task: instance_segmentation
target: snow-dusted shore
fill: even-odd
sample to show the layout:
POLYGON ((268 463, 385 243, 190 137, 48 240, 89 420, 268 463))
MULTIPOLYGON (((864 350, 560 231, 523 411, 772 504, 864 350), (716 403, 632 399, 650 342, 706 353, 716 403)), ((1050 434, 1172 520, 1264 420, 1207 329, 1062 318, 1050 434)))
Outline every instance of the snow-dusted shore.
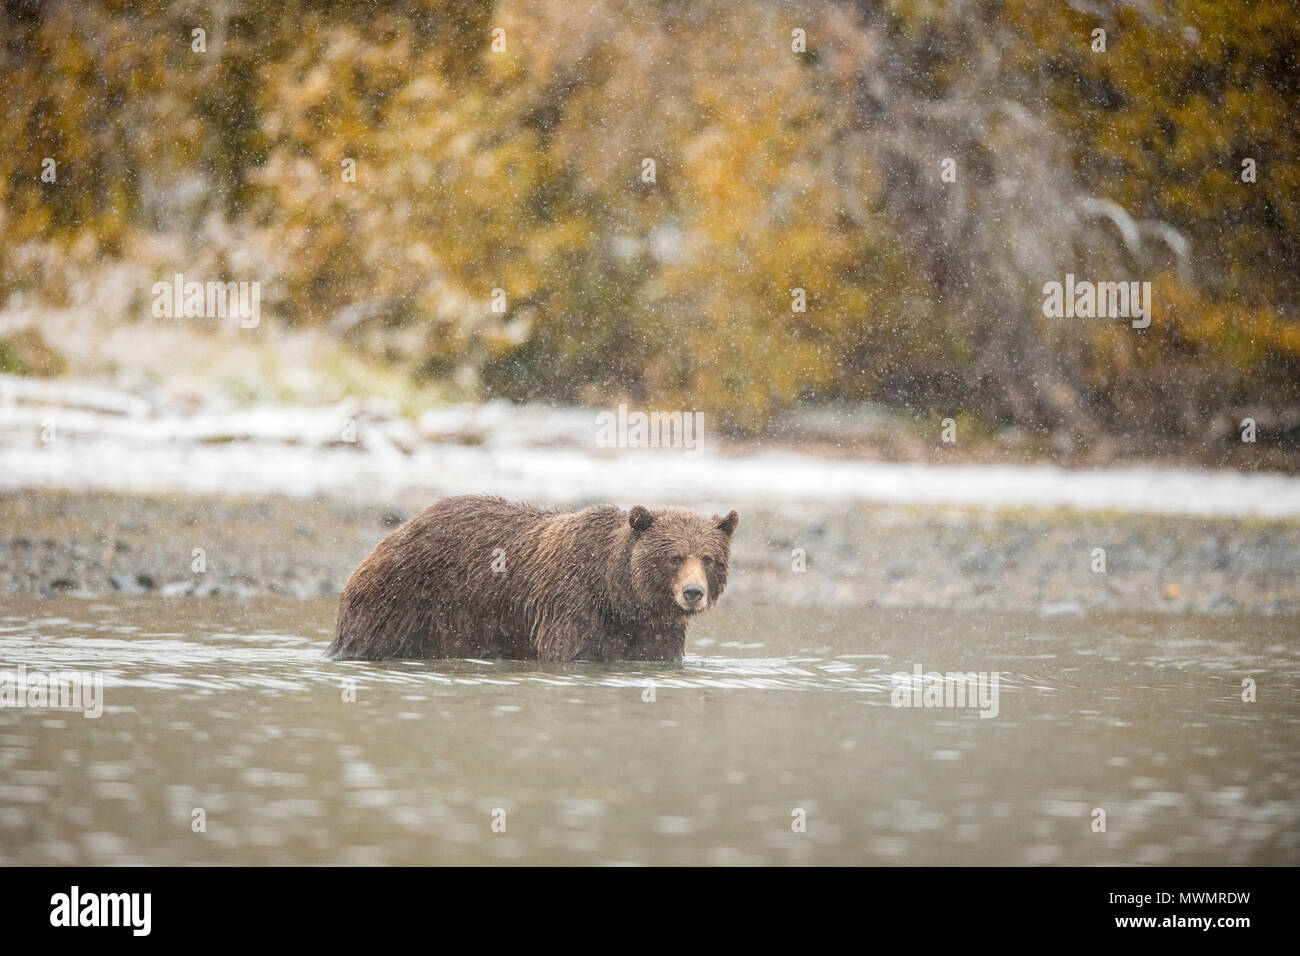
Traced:
POLYGON ((707 445, 697 457, 681 449, 598 448, 595 410, 495 404, 444 408, 411 422, 374 403, 347 402, 332 406, 183 411, 110 390, 0 376, 0 489, 31 487, 161 493, 285 494, 376 503, 415 493, 431 496, 475 492, 543 502, 607 501, 661 503, 839 507, 852 502, 985 508, 1067 508, 1154 514, 1291 518, 1300 516, 1300 477, 1141 466, 1072 471, 1048 465, 938 465, 829 459, 786 449, 739 454, 707 445))

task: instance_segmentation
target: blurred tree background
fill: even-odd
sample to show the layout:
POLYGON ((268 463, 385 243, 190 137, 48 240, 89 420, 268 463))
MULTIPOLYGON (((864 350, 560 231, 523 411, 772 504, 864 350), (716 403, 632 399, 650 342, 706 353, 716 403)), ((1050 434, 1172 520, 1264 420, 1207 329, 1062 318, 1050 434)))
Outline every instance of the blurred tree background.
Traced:
POLYGON ((765 0, 518 0, 511 2, 332 0, 153 2, 3 0, 1 30, 0 301, 79 303, 105 263, 137 263, 144 277, 132 308, 94 321, 149 322, 150 283, 172 275, 262 283, 262 313, 283 327, 316 327, 419 382, 449 382, 460 395, 610 404, 618 400, 712 412, 737 431, 759 431, 779 409, 836 401, 868 401, 1094 441, 1126 435, 1204 438, 1211 421, 1250 408, 1295 434, 1300 396, 1300 27, 1292 0, 891 0, 792 4, 765 0), (1119 319, 1045 318, 1042 286, 1069 271, 1081 279, 1153 282, 1154 322, 1142 331, 1119 319), (44 158, 57 160, 57 182, 41 180, 44 158), (807 311, 792 311, 792 289, 806 290, 807 311), (955 159, 955 182, 940 178, 943 159, 955 159), (643 160, 655 160, 655 182, 642 181, 643 160), (806 51, 792 48, 793 30, 806 31, 806 51), (193 30, 202 28, 207 51, 193 50, 193 30), (1257 181, 1241 180, 1248 157, 1257 181))

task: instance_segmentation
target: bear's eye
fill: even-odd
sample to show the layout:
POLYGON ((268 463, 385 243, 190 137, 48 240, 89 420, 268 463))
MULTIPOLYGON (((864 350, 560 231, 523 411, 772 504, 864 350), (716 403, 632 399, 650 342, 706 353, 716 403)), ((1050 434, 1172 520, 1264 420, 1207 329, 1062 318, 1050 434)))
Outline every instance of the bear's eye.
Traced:
POLYGON ((680 554, 673 554, 670 559, 673 564, 677 565, 682 563, 685 559, 684 555, 680 554))
POLYGON ((705 565, 712 565, 714 562, 714 558, 708 555, 704 555, 702 560, 705 565))

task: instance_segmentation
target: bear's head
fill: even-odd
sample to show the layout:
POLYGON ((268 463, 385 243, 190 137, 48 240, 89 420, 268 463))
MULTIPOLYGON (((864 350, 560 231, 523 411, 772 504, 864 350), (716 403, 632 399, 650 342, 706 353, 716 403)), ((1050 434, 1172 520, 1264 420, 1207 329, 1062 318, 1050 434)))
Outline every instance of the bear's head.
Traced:
POLYGON ((630 510, 628 520, 631 531, 631 555, 632 587, 639 603, 652 612, 691 615, 711 607, 722 594, 728 579, 731 538, 739 520, 738 512, 732 511, 724 517, 708 517, 674 509, 650 510, 637 505, 630 510))

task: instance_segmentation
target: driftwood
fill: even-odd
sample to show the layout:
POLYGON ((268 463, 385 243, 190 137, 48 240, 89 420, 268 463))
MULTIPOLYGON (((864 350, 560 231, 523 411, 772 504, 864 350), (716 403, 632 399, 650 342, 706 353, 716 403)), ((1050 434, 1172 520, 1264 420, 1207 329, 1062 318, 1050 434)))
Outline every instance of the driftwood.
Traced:
POLYGON ((0 378, 0 409, 10 408, 16 404, 39 405, 51 407, 84 409, 107 414, 130 416, 148 415, 152 407, 146 399, 109 388, 3 374, 0 378))

